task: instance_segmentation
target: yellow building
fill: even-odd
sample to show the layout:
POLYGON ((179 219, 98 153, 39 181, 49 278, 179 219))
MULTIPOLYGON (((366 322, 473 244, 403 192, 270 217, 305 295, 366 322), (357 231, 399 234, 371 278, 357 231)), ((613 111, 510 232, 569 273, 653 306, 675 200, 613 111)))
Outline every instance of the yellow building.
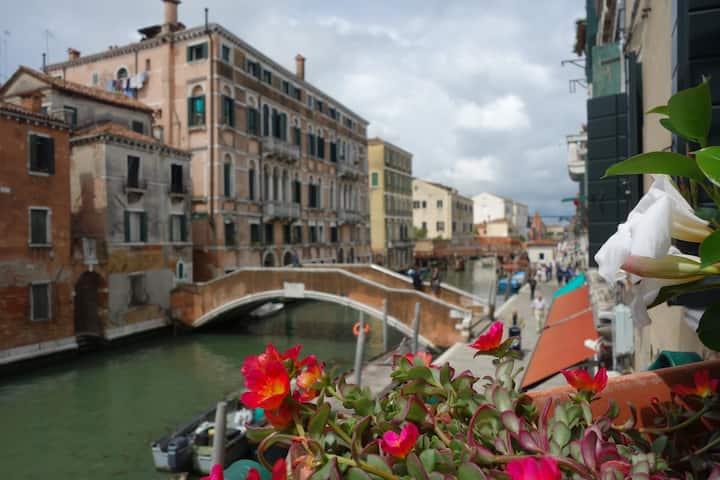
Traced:
POLYGON ((414 263, 413 254, 414 244, 412 228, 413 224, 412 197, 412 154, 380 138, 373 138, 368 141, 368 152, 371 240, 371 246, 374 262, 395 270, 407 269, 414 263))
POLYGON ((444 185, 415 178, 412 185, 413 213, 413 225, 419 231, 424 232, 423 238, 450 240, 455 245, 465 245, 471 243, 475 235, 473 224, 473 200, 458 193, 456 189, 444 185))

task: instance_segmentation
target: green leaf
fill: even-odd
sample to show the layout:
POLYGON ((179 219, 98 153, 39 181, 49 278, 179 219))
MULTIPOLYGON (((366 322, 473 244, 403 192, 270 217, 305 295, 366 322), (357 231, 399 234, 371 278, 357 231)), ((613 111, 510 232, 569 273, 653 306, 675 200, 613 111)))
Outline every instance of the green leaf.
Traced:
POLYGON ((668 114, 672 124, 684 138, 696 141, 704 145, 709 132, 712 120, 711 101, 711 94, 709 86, 709 82, 706 80, 699 85, 679 92, 672 96, 668 103, 668 114))
POLYGON ((701 318, 697 330, 699 338, 704 345, 714 351, 720 351, 720 304, 715 304, 706 309, 701 318))
POLYGON ((458 480, 484 480, 487 478, 479 466, 475 464, 471 463, 464 463, 459 467, 457 476, 458 480))
POLYGON ((431 369, 427 367, 423 366, 414 366, 409 370, 408 374, 408 378, 412 380, 413 379, 422 379, 426 381, 430 381, 433 379, 431 369))
POLYGON ((371 466, 388 474, 392 474, 392 471, 386 462, 380 456, 373 454, 367 456, 366 462, 371 466))
POLYGON ((668 438, 665 434, 656 439, 653 443, 651 448, 652 452, 659 456, 663 453, 668 442, 668 438))
POLYGON ((571 436, 571 432, 569 428, 564 423, 560 422, 556 422, 553 426, 551 430, 551 434, 552 438, 560 447, 564 447, 569 441, 571 436))
POLYGON ((427 449, 421 453, 419 458, 427 472, 431 472, 434 470, 437 459, 437 454, 436 450, 432 449, 427 449))
POLYGON ((704 148, 696 152, 696 157, 697 165, 704 175, 706 177, 714 184, 720 186, 720 147, 715 146, 704 148))
POLYGON ((641 174, 665 174, 673 176, 680 176, 690 178, 697 181, 703 181, 705 176, 694 159, 677 153, 669 152, 650 152, 637 155, 618 163, 612 165, 606 170, 605 177, 618 175, 641 174))
POLYGON ((346 474, 346 478, 349 480, 371 480, 371 476, 364 471, 356 467, 351 467, 346 474))
POLYGON ((675 298, 680 295, 688 293, 693 293, 706 291, 720 289, 720 276, 716 275, 710 275, 696 281, 682 284, 666 286, 660 289, 660 291, 657 297, 649 307, 650 308, 675 298))
POLYGON ((674 134, 682 137, 682 136, 677 130, 674 126, 669 118, 662 118, 658 121, 664 128, 674 134))
POLYGON ((310 437, 316 440, 320 438, 323 432, 329 416, 331 408, 329 403, 325 403, 321 406, 320 406, 310 419, 308 425, 308 433, 310 437))
POLYGON ((649 114, 656 114, 669 115, 668 105, 662 105, 653 108, 646 113, 649 114))
POLYGON ((428 475, 422 463, 414 453, 410 453, 407 457, 406 462, 407 469, 409 474, 415 479, 425 480, 429 480, 428 475))
POLYGON ((700 246, 699 251, 701 262, 701 269, 717 263, 720 262, 720 231, 716 231, 707 236, 700 246))
POLYGON ((259 443, 272 433, 275 432, 275 428, 270 426, 271 427, 248 427, 246 434, 251 443, 259 443))

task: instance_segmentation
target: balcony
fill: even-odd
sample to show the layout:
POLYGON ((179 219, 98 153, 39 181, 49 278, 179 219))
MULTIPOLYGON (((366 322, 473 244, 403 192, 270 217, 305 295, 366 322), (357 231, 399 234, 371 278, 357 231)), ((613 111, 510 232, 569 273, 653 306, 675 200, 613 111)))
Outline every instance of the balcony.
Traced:
POLYGON ((290 144, 285 141, 272 137, 264 137, 262 141, 263 151, 263 158, 274 159, 291 163, 299 161, 300 157, 300 146, 290 144))
POLYGON ((147 180, 143 179, 133 178, 135 177, 128 177, 123 184, 124 193, 131 194, 142 195, 147 190, 148 186, 147 180))
POLYGON ((587 142, 587 133, 581 133, 567 136, 568 154, 568 171, 570 178, 574 181, 582 181, 586 172, 587 142))
POLYGON ((363 173, 358 165, 349 163, 342 162, 338 163, 337 168, 338 176, 349 179, 358 179, 363 173))
POLYGON ((300 217, 300 206, 295 203, 275 201, 266 201, 263 205, 263 213, 267 220, 280 219, 295 219, 300 217))
POLYGON ((359 211, 349 210, 338 210, 337 213, 338 222, 342 224, 354 224, 362 222, 362 215, 359 211))

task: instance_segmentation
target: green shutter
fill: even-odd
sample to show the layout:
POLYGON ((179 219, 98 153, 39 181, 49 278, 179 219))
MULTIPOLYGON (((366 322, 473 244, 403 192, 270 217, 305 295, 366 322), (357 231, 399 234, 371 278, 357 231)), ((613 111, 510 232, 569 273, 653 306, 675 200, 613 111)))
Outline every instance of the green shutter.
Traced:
POLYGON ((147 216, 147 212, 141 212, 140 225, 141 230, 140 233, 140 238, 141 242, 147 242, 148 233, 147 229, 148 229, 147 221, 148 222, 147 216))
POLYGON ((185 242, 187 241, 187 218, 184 214, 181 218, 180 225, 180 241, 185 242))
POLYGON ((54 138, 47 138, 47 147, 46 152, 49 158, 47 160, 48 169, 48 173, 53 174, 55 173, 55 161, 54 138))
POLYGON ((192 47, 187 47, 186 52, 186 58, 188 62, 192 61, 192 47))
POLYGON ((30 155, 30 170, 36 170, 37 168, 38 161, 37 157, 38 153, 37 143, 38 137, 32 133, 29 137, 30 155))
POLYGON ((130 243, 130 212, 126 211, 124 213, 124 239, 126 243, 130 243))
POLYGON ((204 43, 202 44, 201 53, 201 58, 208 58, 208 43, 204 43))
POLYGON ((189 96, 188 101, 187 109, 188 111, 188 126, 193 126, 193 111, 194 103, 193 105, 194 98, 189 96))

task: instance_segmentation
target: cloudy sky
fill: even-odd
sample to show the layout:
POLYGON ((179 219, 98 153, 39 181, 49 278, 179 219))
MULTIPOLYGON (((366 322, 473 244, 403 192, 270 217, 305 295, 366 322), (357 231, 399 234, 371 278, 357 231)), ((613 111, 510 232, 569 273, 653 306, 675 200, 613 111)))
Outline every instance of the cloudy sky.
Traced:
MULTIPOLYGON (((515 198, 544 214, 569 213, 572 205, 560 203, 561 198, 573 195, 578 188, 567 176, 564 136, 577 130, 584 117, 585 92, 568 93, 568 81, 583 74, 576 66, 560 67, 561 59, 573 58, 574 20, 584 16, 582 0, 468 0, 318 1, 183 0, 179 19, 190 27, 203 23, 204 7, 210 7, 211 20, 220 23, 294 72, 294 57, 298 52, 307 57, 306 78, 370 121, 369 135, 383 137, 414 153, 414 175, 451 185, 470 196, 486 190, 515 198)), ((162 22, 161 0, 126 0, 115 2, 88 0, 0 0, 0 48, 4 37, 9 48, 2 50, 2 72, 6 75, 21 64, 39 67, 48 37, 50 62, 63 60, 70 45, 86 54, 137 40, 136 28, 162 22)))

